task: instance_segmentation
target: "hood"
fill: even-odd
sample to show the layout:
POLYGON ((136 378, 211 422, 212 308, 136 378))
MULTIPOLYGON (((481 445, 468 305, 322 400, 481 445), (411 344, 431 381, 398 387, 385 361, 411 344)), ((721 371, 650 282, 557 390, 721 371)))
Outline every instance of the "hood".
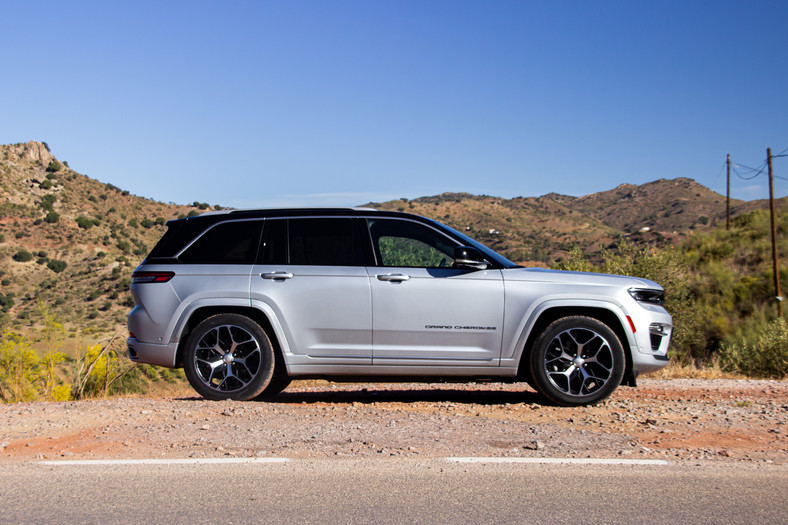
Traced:
POLYGON ((590 285, 619 286, 630 288, 635 287, 662 290, 662 286, 655 282, 644 278, 599 273, 544 269, 540 268, 514 268, 502 270, 506 280, 523 281, 553 282, 558 283, 590 285))

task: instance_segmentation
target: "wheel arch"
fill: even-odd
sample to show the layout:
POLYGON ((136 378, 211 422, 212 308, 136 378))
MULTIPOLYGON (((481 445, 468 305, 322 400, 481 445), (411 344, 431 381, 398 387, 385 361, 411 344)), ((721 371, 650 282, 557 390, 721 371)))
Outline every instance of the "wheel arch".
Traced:
POLYGON ((284 361, 281 346, 271 323, 265 313, 258 309, 251 307, 247 307, 228 305, 221 306, 215 305, 200 307, 191 312, 179 336, 175 362, 177 367, 182 367, 186 341, 190 333, 203 321, 214 315, 232 313, 245 316, 256 322, 261 327, 268 337, 271 343, 276 360, 274 369, 276 374, 279 370, 284 370, 284 361))
POLYGON ((529 361, 535 340, 550 324, 559 319, 574 316, 583 316, 595 319, 605 324, 615 333, 623 347, 626 362, 622 384, 631 386, 635 386, 635 378, 633 373, 632 350, 632 344, 620 317, 612 310, 602 307, 555 306, 550 307, 539 313, 529 332, 521 353, 518 368, 518 377, 530 380, 529 361))

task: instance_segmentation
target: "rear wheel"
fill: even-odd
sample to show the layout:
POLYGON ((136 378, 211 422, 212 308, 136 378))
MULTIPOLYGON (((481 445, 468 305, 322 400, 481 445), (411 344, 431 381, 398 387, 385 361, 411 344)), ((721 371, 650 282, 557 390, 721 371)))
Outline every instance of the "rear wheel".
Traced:
POLYGON ((274 374, 269 383, 260 395, 255 398, 258 400, 267 400, 274 397, 288 387, 292 380, 287 375, 275 373, 274 374))
POLYGON ((191 386, 204 397, 215 400, 247 400, 255 398, 264 390, 271 380, 274 366, 274 354, 268 337, 259 325, 247 317, 236 314, 221 314, 210 317, 199 324, 187 338, 184 359, 184 369, 191 386))
POLYGON ((622 346, 616 334, 606 325, 599 320, 582 316, 572 316, 557 320, 550 324, 536 340, 531 355, 530 365, 531 377, 537 390, 554 403, 565 406, 575 406, 595 404, 609 396, 619 385, 622 379, 625 367, 625 359, 622 346))

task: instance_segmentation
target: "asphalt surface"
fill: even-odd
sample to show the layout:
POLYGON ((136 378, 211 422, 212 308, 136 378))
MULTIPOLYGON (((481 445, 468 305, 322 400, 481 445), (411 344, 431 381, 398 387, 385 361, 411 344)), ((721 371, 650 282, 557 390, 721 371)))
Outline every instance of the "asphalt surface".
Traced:
POLYGON ((223 464, 91 465, 45 464, 37 461, 0 464, 0 523, 190 523, 506 523, 600 523, 619 524, 642 523, 689 524, 722 523, 785 523, 788 497, 788 468, 782 465, 752 465, 688 464, 650 465, 476 464, 454 463, 442 458, 421 460, 397 459, 296 459, 283 463, 223 464))

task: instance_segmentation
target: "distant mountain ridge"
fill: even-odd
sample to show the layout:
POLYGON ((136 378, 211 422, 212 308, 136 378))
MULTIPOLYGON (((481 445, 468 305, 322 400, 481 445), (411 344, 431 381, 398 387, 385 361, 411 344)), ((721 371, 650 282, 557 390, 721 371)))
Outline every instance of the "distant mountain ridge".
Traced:
MULTIPOLYGON (((166 230, 165 221, 217 208, 206 204, 180 205, 165 204, 133 195, 111 184, 105 184, 71 170, 67 163, 54 157, 45 143, 32 142, 0 146, 0 324, 18 329, 36 324, 39 298, 73 329, 87 327, 105 333, 123 327, 126 314, 133 304, 128 291, 131 272, 166 230)), ((574 244, 592 256, 626 235, 643 242, 672 243, 724 220, 725 198, 688 178, 654 181, 640 186, 623 184, 611 190, 580 197, 552 193, 539 197, 502 198, 458 193, 366 204, 381 209, 407 211, 440 220, 494 248, 517 263, 549 265, 565 256, 574 244)), ((732 201, 734 215, 766 206, 766 201, 732 201)))

